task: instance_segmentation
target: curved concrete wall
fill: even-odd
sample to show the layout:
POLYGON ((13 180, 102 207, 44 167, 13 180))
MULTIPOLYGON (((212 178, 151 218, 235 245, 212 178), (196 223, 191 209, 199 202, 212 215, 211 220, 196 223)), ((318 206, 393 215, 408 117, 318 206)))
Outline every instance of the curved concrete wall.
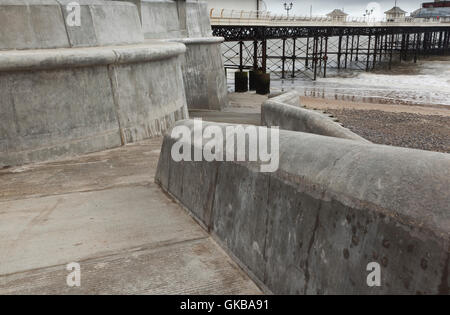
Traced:
POLYGON ((221 49, 223 38, 212 37, 212 33, 206 1, 188 0, 177 1, 171 0, 126 0, 136 4, 140 13, 143 31, 145 39, 163 39, 181 42, 187 46, 187 51, 183 65, 184 82, 186 89, 187 104, 190 109, 209 109, 220 110, 228 105, 226 76, 224 70, 221 49))
POLYGON ((268 127, 277 126, 285 130, 298 131, 333 137, 341 138, 370 143, 368 140, 366 140, 348 129, 335 122, 327 116, 318 112, 300 107, 300 94, 294 90, 276 97, 269 99, 262 104, 261 111, 261 124, 268 127))
POLYGON ((82 21, 80 26, 68 26, 66 20, 68 13, 66 5, 74 1, 66 0, 0 0, 0 23, 0 50, 31 49, 62 48, 93 46, 134 44, 143 42, 143 36, 136 9, 132 4, 125 2, 108 2, 96 0, 78 0, 82 21))
MULTIPOLYGON (((450 226, 450 155, 446 154, 377 145, 304 133, 281 130, 280 135, 280 167, 276 173, 259 173, 259 163, 237 162, 174 162, 171 156, 172 145, 178 140, 167 135, 164 140, 157 175, 157 182, 192 213, 252 275, 262 285, 277 294, 449 294, 450 226), (381 266, 381 287, 367 286, 367 265, 374 262, 381 266)), ((192 131, 194 121, 183 121, 176 124, 188 127, 192 131)), ((224 129, 226 125, 214 123, 224 129)), ((212 124, 203 123, 204 128, 212 124)))
POLYGON ((161 134, 177 120, 188 117, 182 70, 186 48, 184 44, 155 41, 145 43, 136 6, 130 3, 93 0, 76 1, 80 4, 81 26, 72 27, 66 24, 66 5, 71 1, 63 0, 0 0, 0 82, 0 167, 16 165, 101 150, 122 145, 161 134))
MULTIPOLYGON (((135 4, 138 8, 141 17, 142 27, 145 38, 152 39, 184 38, 188 37, 194 38, 207 37, 211 37, 212 33, 207 5, 206 1, 191 0, 124 0, 135 4)), ((125 1, 123 0, 112 0, 115 1, 125 1)))
POLYGON ((142 45, 94 48, 76 48, 68 50, 44 50, 0 53, 0 166, 10 166, 110 148, 161 134, 177 120, 188 117, 182 79, 180 55, 186 51, 184 45, 173 43, 155 43, 142 45))
POLYGON ((174 41, 180 42, 186 45, 187 49, 183 62, 183 77, 186 90, 187 104, 190 109, 203 109, 220 110, 228 105, 228 98, 227 81, 224 72, 224 67, 222 59, 221 44, 223 42, 222 38, 216 38, 200 38, 196 39, 192 38, 179 40, 174 41))

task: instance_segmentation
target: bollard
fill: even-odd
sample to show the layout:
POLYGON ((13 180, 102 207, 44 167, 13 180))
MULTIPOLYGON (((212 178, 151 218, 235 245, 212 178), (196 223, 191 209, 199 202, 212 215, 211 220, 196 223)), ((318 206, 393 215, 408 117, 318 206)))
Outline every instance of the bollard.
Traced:
POLYGON ((238 71, 240 72, 235 72, 235 92, 241 93, 242 92, 247 92, 248 90, 248 73, 246 72, 242 72, 238 71))
POLYGON ((262 72, 261 70, 253 70, 249 72, 249 90, 252 91, 256 91, 258 76, 259 73, 263 73, 262 72))
POLYGON ((256 93, 261 95, 265 95, 270 94, 270 74, 269 74, 261 72, 257 74, 256 87, 256 93))

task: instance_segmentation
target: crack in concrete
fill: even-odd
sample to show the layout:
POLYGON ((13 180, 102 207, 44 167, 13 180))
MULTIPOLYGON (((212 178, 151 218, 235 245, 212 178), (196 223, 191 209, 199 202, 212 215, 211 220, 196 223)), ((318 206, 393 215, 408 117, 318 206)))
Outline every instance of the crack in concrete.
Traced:
POLYGON ((322 207, 322 203, 321 200, 317 211, 317 213, 314 228, 313 227, 313 232, 308 246, 307 257, 307 258, 305 262, 305 273, 304 271, 305 277, 305 282, 304 295, 306 295, 308 290, 309 282, 310 278, 309 265, 309 260, 312 248, 315 241, 316 234, 320 224, 320 212, 322 207))

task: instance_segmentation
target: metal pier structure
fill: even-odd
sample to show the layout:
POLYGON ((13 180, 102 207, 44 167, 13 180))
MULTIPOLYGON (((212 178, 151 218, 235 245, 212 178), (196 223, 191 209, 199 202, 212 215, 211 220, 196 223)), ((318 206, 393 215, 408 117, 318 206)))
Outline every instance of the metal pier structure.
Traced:
POLYGON ((408 60, 416 62, 420 57, 429 55, 446 54, 450 53, 450 20, 405 19, 392 22, 373 22, 350 18, 344 21, 339 21, 326 18, 296 17, 286 18, 254 13, 234 12, 226 16, 223 11, 217 16, 211 10, 211 20, 214 35, 224 37, 223 52, 226 69, 244 70, 249 69, 260 69, 282 79, 303 77, 315 80, 319 77, 327 77, 327 72, 348 69, 356 69, 369 71, 382 67, 392 68, 392 64, 408 60))

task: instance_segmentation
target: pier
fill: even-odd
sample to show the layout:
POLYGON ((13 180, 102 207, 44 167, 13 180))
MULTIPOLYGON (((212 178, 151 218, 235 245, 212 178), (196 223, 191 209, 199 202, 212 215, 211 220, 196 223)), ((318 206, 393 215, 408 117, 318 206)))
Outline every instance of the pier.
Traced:
POLYGON ((219 11, 211 10, 210 15, 214 36, 225 37, 223 52, 226 69, 236 69, 241 71, 251 69, 260 69, 282 79, 304 77, 315 80, 319 77, 326 78, 328 69, 355 69, 369 71, 382 67, 391 68, 394 63, 409 60, 416 61, 423 56, 450 53, 450 19, 413 19, 407 18, 390 22, 376 22, 358 18, 350 18, 340 21, 325 17, 297 17, 275 16, 260 12, 219 11))

